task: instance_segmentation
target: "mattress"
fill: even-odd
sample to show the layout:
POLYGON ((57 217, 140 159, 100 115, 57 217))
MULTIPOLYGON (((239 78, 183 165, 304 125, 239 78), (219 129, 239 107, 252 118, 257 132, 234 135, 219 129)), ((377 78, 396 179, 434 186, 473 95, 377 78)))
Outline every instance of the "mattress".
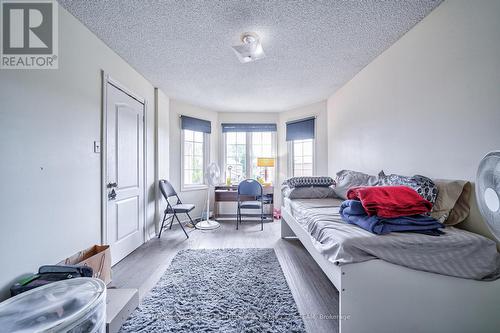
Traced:
POLYGON ((500 278, 500 256, 497 251, 496 243, 486 237, 453 227, 448 227, 444 229, 445 234, 440 236, 432 236, 408 232, 392 233, 385 235, 375 235, 357 226, 343 222, 339 214, 339 208, 342 201, 337 199, 292 199, 284 198, 284 207, 309 234, 315 247, 326 259, 335 264, 340 265, 361 262, 374 259, 381 259, 391 263, 408 267, 414 269, 463 278, 481 280, 490 280, 500 278))

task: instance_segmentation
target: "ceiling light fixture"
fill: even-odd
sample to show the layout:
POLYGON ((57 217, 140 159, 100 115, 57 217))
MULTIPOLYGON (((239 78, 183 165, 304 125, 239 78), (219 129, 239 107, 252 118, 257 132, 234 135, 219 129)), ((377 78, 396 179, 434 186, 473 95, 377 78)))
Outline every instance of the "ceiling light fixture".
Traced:
POLYGON ((252 32, 244 32, 241 36, 242 45, 238 45, 232 47, 241 63, 245 63, 250 62, 264 58, 265 54, 259 37, 256 33, 252 32))

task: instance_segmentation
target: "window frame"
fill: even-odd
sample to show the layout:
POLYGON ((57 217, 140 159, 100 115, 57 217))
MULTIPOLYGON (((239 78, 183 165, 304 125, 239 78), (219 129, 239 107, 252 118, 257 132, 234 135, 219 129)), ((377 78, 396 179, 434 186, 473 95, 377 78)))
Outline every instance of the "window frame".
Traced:
MULTIPOLYGON (((246 170, 245 179, 250 178, 252 170, 252 134, 256 132, 245 132, 245 140, 246 170)), ((272 141, 271 147, 272 151, 272 157, 275 161, 274 171, 272 179, 269 180, 275 185, 278 173, 278 167, 277 144, 278 139, 276 131, 268 131, 271 133, 272 141)), ((222 132, 222 150, 223 152, 222 157, 223 173, 222 171, 224 185, 226 183, 227 177, 227 133, 231 132, 222 132)), ((233 186, 236 183, 232 182, 233 186)))
MULTIPOLYGON (((294 141, 304 141, 302 140, 292 140, 287 142, 288 158, 287 178, 293 177, 297 177, 295 176, 294 163, 294 141)), ((316 150, 316 139, 314 138, 310 140, 312 140, 312 176, 316 176, 316 155, 317 157, 316 150)))
MULTIPOLYGON (((185 174, 184 161, 185 157, 184 153, 185 139, 185 129, 181 129, 181 148, 180 150, 181 154, 180 169, 181 187, 181 191, 191 191, 207 189, 208 188, 205 177, 204 178, 205 171, 209 163, 210 155, 210 133, 199 132, 203 134, 203 165, 202 169, 203 173, 203 180, 202 184, 185 184, 185 174)), ((195 131, 189 130, 196 133, 200 131, 195 131)))

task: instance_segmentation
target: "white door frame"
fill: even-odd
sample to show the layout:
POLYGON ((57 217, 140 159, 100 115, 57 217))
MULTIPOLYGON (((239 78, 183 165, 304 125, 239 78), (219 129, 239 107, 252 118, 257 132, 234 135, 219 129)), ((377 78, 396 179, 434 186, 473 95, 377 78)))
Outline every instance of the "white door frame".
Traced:
POLYGON ((101 244, 103 245, 107 244, 107 228, 108 224, 107 217, 107 209, 108 193, 107 185, 108 181, 107 176, 107 96, 107 84, 110 84, 144 105, 143 138, 143 207, 144 207, 143 211, 142 242, 144 243, 146 239, 147 197, 146 187, 147 171, 147 140, 146 128, 147 120, 147 104, 145 98, 138 96, 129 89, 114 79, 104 71, 101 71, 102 80, 102 97, 101 142, 101 244))

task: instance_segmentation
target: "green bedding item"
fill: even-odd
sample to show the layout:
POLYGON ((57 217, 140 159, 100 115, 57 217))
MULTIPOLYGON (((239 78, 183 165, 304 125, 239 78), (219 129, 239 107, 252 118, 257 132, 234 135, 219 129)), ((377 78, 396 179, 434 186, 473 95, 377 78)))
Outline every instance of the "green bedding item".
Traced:
POLYGON ((19 284, 23 286, 26 285, 31 282, 39 278, 41 276, 37 274, 33 274, 26 277, 25 277, 18 281, 19 284))

